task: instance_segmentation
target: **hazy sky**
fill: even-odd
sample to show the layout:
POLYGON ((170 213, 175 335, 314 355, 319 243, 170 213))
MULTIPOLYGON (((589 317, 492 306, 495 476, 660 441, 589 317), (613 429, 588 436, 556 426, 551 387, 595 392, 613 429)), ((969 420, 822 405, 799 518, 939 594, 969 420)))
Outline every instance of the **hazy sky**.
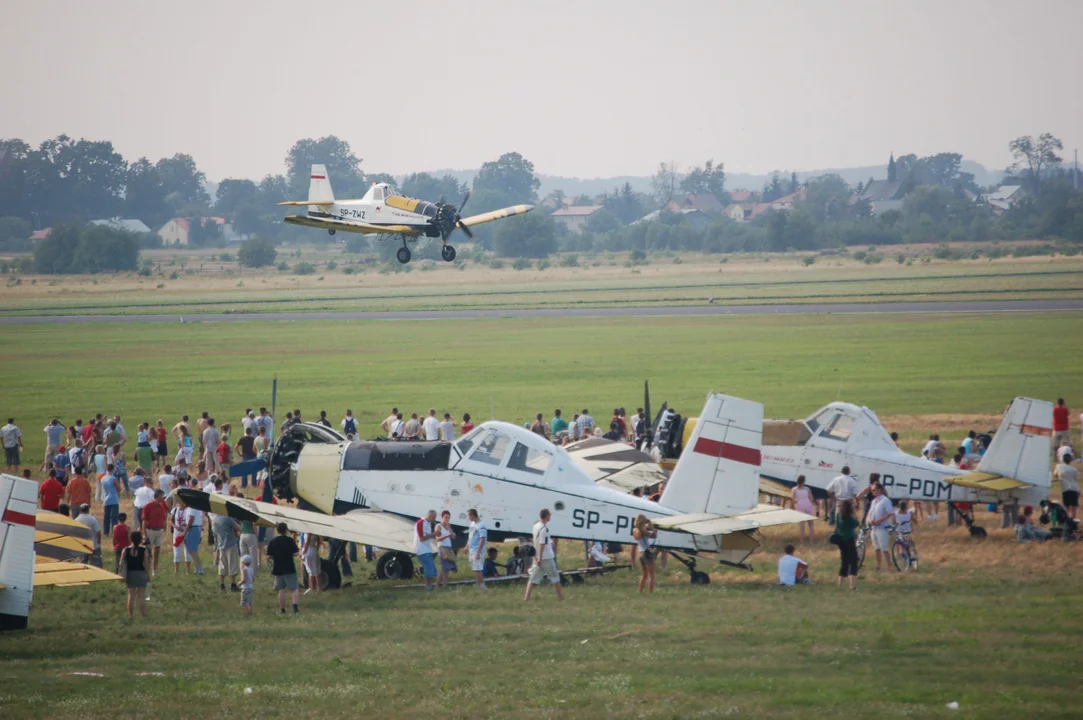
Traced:
POLYGON ((211 180, 281 172, 287 148, 298 138, 334 134, 349 141, 367 171, 399 173, 438 168, 472 168, 509 150, 520 151, 543 173, 585 177, 650 174, 662 159, 686 167, 712 157, 732 171, 806 170, 879 163, 895 153, 955 151, 994 168, 1010 164, 1007 142, 1018 135, 1051 132, 1064 139, 1066 160, 1083 141, 1082 0, 976 1, 772 1, 457 2, 178 2, 3 0, 0 4, 0 137, 20 137, 34 144, 57 134, 111 140, 128 160, 190 152, 211 180))

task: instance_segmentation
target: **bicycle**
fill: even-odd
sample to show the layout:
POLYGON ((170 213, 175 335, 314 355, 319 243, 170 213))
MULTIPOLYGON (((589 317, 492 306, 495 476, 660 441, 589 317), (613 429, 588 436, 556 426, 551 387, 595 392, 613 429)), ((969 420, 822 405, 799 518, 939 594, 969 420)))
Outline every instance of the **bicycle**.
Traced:
POLYGON ((902 572, 918 568, 918 556, 915 543, 909 535, 900 531, 898 527, 894 527, 895 539, 891 547, 891 557, 897 571, 902 572))
POLYGON ((857 555, 857 565, 858 569, 862 569, 865 558, 866 552, 866 543, 871 532, 871 527, 867 524, 862 524, 855 539, 857 555))

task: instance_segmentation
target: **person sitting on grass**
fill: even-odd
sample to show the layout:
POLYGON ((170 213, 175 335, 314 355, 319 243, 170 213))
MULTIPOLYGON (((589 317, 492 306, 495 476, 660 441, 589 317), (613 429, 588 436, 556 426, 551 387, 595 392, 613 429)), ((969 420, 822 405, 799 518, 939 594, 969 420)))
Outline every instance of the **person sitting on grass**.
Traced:
POLYGON ((498 567, 496 561, 498 550, 494 547, 489 547, 487 550, 487 556, 483 564, 483 569, 482 573, 484 578, 494 578, 499 576, 498 567))
POLYGON ((1033 521, 1033 508, 1029 506, 1024 508, 1023 514, 1017 518, 1016 533, 1019 543, 1031 540, 1048 540, 1051 536, 1050 531, 1036 526, 1033 521))
POLYGON ((792 544, 787 544, 784 549, 784 555, 779 558, 778 567, 779 584, 786 586, 792 586, 796 584, 810 584, 807 562, 794 556, 795 549, 792 544))

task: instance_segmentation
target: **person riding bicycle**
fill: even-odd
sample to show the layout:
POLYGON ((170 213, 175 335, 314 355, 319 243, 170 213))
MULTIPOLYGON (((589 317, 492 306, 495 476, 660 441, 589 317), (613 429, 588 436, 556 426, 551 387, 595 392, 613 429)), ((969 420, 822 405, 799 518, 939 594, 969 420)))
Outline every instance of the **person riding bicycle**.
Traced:
POLYGON ((896 532, 900 535, 908 537, 912 532, 912 521, 913 511, 909 509, 907 501, 903 500, 898 503, 895 513, 896 532))

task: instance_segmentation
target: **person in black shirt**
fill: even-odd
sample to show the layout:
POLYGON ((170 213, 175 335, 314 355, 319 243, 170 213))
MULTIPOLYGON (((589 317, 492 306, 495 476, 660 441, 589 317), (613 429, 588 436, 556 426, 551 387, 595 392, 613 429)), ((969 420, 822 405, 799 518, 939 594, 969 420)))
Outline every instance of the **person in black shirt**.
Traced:
POLYGON ((123 549, 121 557, 122 574, 125 578, 127 589, 127 613, 129 618, 133 617, 133 612, 136 599, 138 599, 139 608, 142 617, 146 617, 144 592, 148 584, 146 568, 146 548, 142 546, 142 535, 139 531, 135 531, 130 534, 130 545, 123 549))
MULTIPOLYGON (((242 463, 257 459, 255 447, 255 425, 253 424, 244 430, 244 434, 236 443, 235 448, 240 454, 242 463)), ((255 473, 242 475, 241 487, 246 488, 250 478, 253 486, 256 484, 255 473)))
POLYGON ((298 581, 294 559, 300 551, 294 539, 288 535, 288 526, 284 523, 279 523, 276 528, 278 534, 267 546, 266 554, 272 563, 272 574, 274 582, 274 589, 278 591, 279 604, 281 613, 286 613, 286 590, 292 590, 293 609, 295 613, 299 612, 299 596, 298 581))

